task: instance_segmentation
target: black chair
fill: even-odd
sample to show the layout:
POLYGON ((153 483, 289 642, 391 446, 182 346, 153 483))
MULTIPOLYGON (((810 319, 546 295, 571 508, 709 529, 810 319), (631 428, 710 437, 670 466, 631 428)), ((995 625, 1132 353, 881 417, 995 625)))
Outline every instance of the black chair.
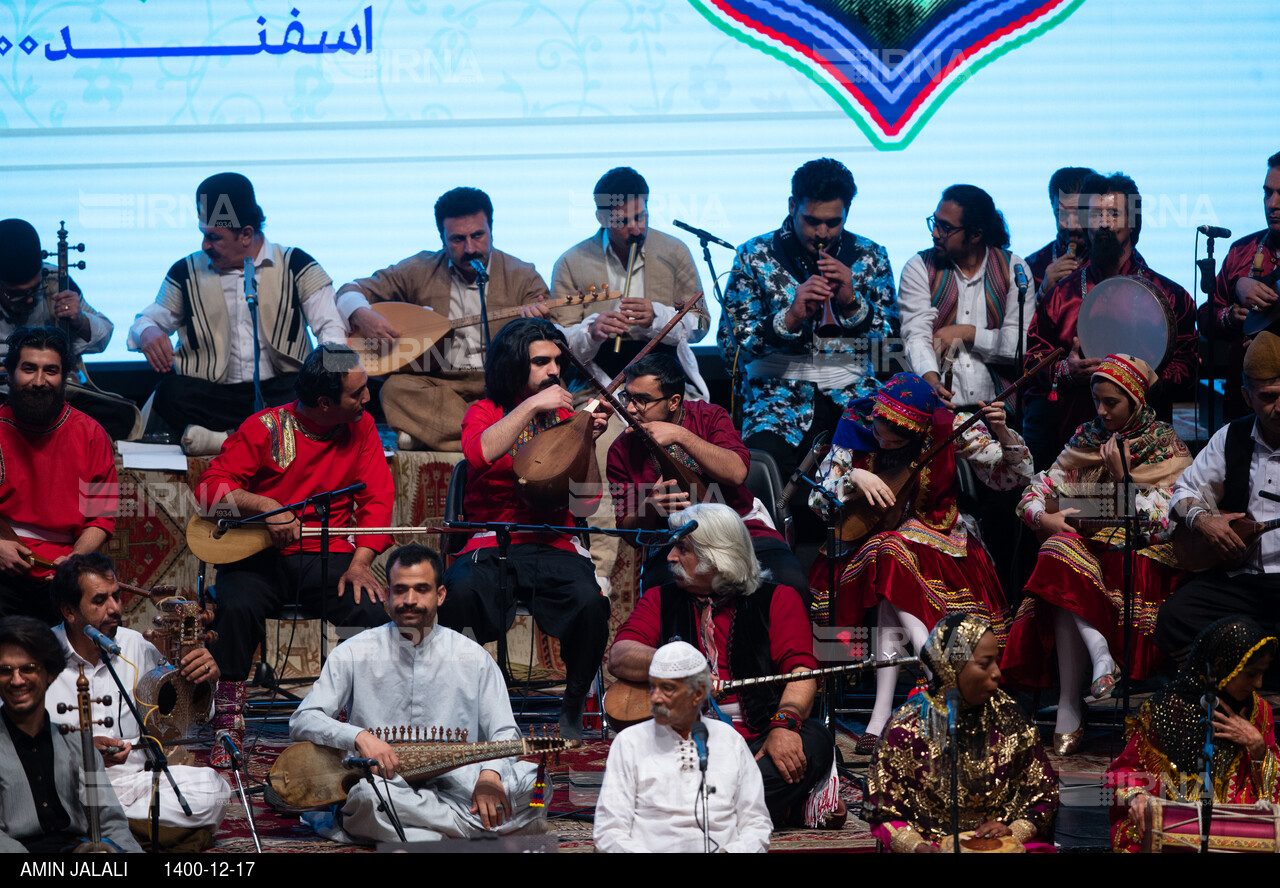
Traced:
POLYGON ((790 517, 790 509, 781 507, 780 502, 783 485, 779 469, 772 455, 762 450, 750 449, 749 453, 750 457, 750 467, 745 484, 754 496, 759 499, 770 516, 776 529, 791 543, 789 531, 790 517))

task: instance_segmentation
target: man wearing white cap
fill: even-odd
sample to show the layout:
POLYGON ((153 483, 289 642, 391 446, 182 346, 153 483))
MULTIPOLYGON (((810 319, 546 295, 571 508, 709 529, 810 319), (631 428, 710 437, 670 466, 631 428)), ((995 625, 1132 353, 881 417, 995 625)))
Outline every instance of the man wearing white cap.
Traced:
POLYGON ((650 698, 654 719, 623 731, 611 746, 595 817, 594 843, 601 852, 701 852, 704 848, 703 823, 709 823, 710 847, 713 851, 757 853, 767 851, 772 824, 764 800, 763 781, 745 741, 731 726, 713 719, 701 723, 706 726, 708 802, 705 813, 698 795, 702 777, 693 730, 711 688, 710 670, 705 656, 686 641, 674 641, 657 649, 649 666, 650 698))

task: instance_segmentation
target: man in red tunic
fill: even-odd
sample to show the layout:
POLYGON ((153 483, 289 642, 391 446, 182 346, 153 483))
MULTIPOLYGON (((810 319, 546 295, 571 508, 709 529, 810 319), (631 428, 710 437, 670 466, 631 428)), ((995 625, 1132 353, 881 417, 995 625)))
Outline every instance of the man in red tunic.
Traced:
MULTIPOLYGON (((300 603, 309 616, 320 616, 322 596, 327 619, 339 627, 369 627, 384 624, 389 618, 381 603, 385 590, 369 569, 374 558, 392 542, 386 534, 355 534, 353 547, 344 528, 389 526, 394 495, 393 484, 373 418, 363 410, 369 399, 368 380, 356 354, 344 346, 323 345, 308 357, 296 381, 297 402, 256 413, 230 436, 197 485, 197 500, 208 514, 249 517, 362 482, 367 486, 356 494, 334 499, 331 510, 329 588, 320 587, 321 561, 319 536, 301 536, 302 521, 312 528, 320 526, 314 507, 309 505, 267 518, 274 548, 219 568, 216 589, 218 639, 209 646, 222 673, 215 726, 242 738, 241 714, 253 650, 265 639, 265 618, 287 603, 300 603)), ((226 755, 214 748, 214 766, 226 767, 226 755)))
MULTIPOLYGON (((751 456, 724 408, 704 401, 685 400, 687 380, 680 363, 672 355, 650 354, 626 368, 627 383, 623 397, 633 423, 640 424, 673 459, 699 476, 708 492, 707 501, 726 503, 743 519, 750 534, 755 556, 776 582, 797 589, 808 598, 807 576, 762 504, 745 485, 751 456)), ((690 507, 690 496, 676 485, 676 479, 664 475, 641 433, 630 429, 616 439, 608 452, 607 474, 619 528, 665 529, 669 514, 690 507)), ((670 547, 662 547, 651 553, 644 565, 642 588, 652 588, 670 581, 666 557, 670 547)))
POLYGON ((1269 157, 1267 173, 1263 185, 1264 210, 1267 226, 1234 242, 1223 261, 1212 296, 1199 308, 1199 328, 1207 338, 1228 342, 1227 369, 1223 400, 1223 421, 1227 422, 1247 415, 1253 411, 1246 402, 1240 385, 1245 351, 1253 339, 1244 335, 1244 323, 1252 311, 1271 311, 1280 297, 1280 288, 1275 280, 1280 266, 1280 152, 1269 157))
POLYGON ((49 598, 48 583, 56 566, 70 555, 97 551, 113 532, 117 498, 117 483, 112 446, 104 429, 94 420, 65 403, 66 373, 72 361, 66 334, 54 327, 20 327, 10 335, 4 363, 10 379, 10 397, 0 411, 0 516, 15 533, 17 540, 0 540, 0 616, 19 614, 40 617, 52 625, 61 621, 49 598), (47 564, 32 567, 32 556, 47 564))
MULTIPOLYGON (((1032 380, 1027 388, 1023 433, 1038 469, 1050 466, 1078 425, 1092 418, 1095 412, 1088 380, 1106 355, 1083 355, 1078 341, 1077 321, 1085 295, 1102 281, 1121 275, 1142 278, 1157 293, 1164 306, 1151 306, 1164 311, 1174 327, 1174 342, 1168 359, 1156 370, 1164 385, 1152 405, 1161 419, 1172 421, 1172 403, 1190 390, 1197 369, 1196 303, 1182 286, 1150 269, 1136 248, 1142 226, 1141 197, 1133 180, 1119 172, 1110 176, 1087 176, 1080 191, 1088 206, 1089 261, 1040 295, 1028 332, 1024 367, 1029 370, 1059 346, 1067 348, 1067 356, 1032 380)), ((1160 318, 1125 318, 1116 318, 1117 323, 1138 324, 1145 320, 1163 324, 1160 318)))
MULTIPOLYGON (((567 675, 560 726, 562 737, 581 739, 584 698, 601 663, 608 635, 609 602, 601 593, 590 556, 573 535, 526 531, 512 533, 502 577, 496 532, 484 531, 473 534, 443 579, 449 595, 438 611, 441 624, 474 637, 481 645, 497 639, 514 622, 516 601, 528 604, 542 632, 560 639, 567 675)), ((485 398, 469 407, 462 426, 462 445, 468 468, 464 507, 468 522, 531 525, 570 526, 574 515, 569 506, 555 511, 534 508, 518 493, 513 467, 514 454, 543 430, 571 416, 572 396, 561 384, 562 354, 568 348, 563 335, 549 320, 523 317, 506 325, 491 341, 485 367, 485 398)), ((594 436, 598 438, 607 424, 607 412, 594 413, 594 436)))

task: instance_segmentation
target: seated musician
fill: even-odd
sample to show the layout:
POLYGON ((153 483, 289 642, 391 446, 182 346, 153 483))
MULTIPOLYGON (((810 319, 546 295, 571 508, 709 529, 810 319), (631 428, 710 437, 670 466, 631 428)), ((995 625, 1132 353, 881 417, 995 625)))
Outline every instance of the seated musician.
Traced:
POLYGON ((994 629, 985 619, 966 613, 951 613, 938 620, 920 654, 931 674, 927 691, 913 695, 894 715, 874 751, 868 776, 865 816, 875 836, 893 852, 902 853, 938 852, 940 843, 951 834, 950 806, 951 788, 949 755, 946 751, 948 722, 947 691, 960 690, 957 720, 959 828, 983 840, 1012 836, 1029 851, 1053 852, 1051 828, 1059 800, 1057 780, 1038 738, 1037 728, 1007 694, 1000 690, 999 648, 994 629))
MULTIPOLYGON (((484 299, 490 313, 524 306, 521 316, 555 318, 543 302, 549 290, 533 265, 492 247, 493 205, 488 195, 476 188, 458 187, 439 197, 433 211, 444 249, 438 252, 422 251, 394 265, 342 286, 338 292, 338 309, 350 327, 369 338, 393 344, 400 336, 395 326, 369 307, 371 303, 404 302, 423 306, 454 320, 466 317, 478 318, 481 312, 479 284, 473 261, 483 264, 489 276, 484 299)), ((456 327, 423 358, 402 372, 388 376, 379 396, 389 425, 398 432, 399 448, 457 452, 463 449, 459 431, 467 409, 484 395, 484 345, 479 321, 456 327)), ((492 318, 490 333, 495 336, 509 319, 492 318)))
MULTIPOLYGON (((1031 475, 1031 458, 1020 436, 1007 427, 1002 403, 982 406, 982 419, 922 468, 914 494, 906 487, 896 495, 910 498, 910 511, 896 528, 883 528, 837 564, 836 625, 860 628, 867 608, 878 607, 876 652, 880 660, 901 654, 904 639, 919 651, 937 620, 952 609, 980 615, 994 625, 997 639, 1005 636, 1007 621, 1005 598, 993 564, 977 533, 976 523, 957 510, 956 458, 965 459, 988 487, 1001 490, 1022 486, 1031 475)), ((874 396, 852 402, 837 428, 831 451, 824 462, 824 488, 846 506, 846 517, 852 508, 883 510, 895 504, 895 494, 883 478, 902 472, 931 447, 971 417, 942 409, 931 385, 916 374, 899 373, 874 396)), ((899 670, 895 667, 876 670, 877 691, 872 715, 855 751, 869 755, 890 714, 899 670)), ((825 595, 830 568, 821 556, 809 572, 813 588, 825 595)), ((829 502, 815 490, 809 500, 814 509, 829 510, 829 502)))
POLYGON ((1130 656, 1132 678, 1143 679, 1157 670, 1161 657, 1151 641, 1155 611, 1183 579, 1169 543, 1168 504, 1176 478, 1192 463, 1188 449, 1168 424, 1157 421, 1146 395, 1159 378, 1143 360, 1129 355, 1109 355, 1101 364, 1092 376, 1097 418, 1081 426, 1051 468, 1033 478, 1018 506, 1020 517, 1045 540, 1009 636, 1001 667, 1007 677, 1024 686, 1047 689, 1050 682, 1050 657, 1056 645, 1060 688, 1054 740, 1056 754, 1067 756, 1079 748, 1084 733, 1080 689, 1088 668, 1090 696, 1095 700, 1109 699, 1120 674, 1118 664, 1124 644, 1124 528, 1114 525, 1095 532, 1078 532, 1066 522, 1076 509, 1046 512, 1046 501, 1059 496, 1119 496, 1126 462, 1135 486, 1143 536, 1133 567, 1135 629, 1130 656))
MULTIPOLYGON (((441 624, 472 635, 482 644, 495 640, 514 623, 516 601, 528 604, 541 631, 559 639, 567 673, 560 727, 563 738, 581 739, 584 700, 600 665, 608 637, 609 600, 602 595, 590 556, 575 537, 552 532, 521 531, 512 534, 502 577, 503 562, 493 530, 473 533, 444 578, 450 594, 440 613, 441 624)), ((462 445, 468 468, 463 508, 468 522, 563 526, 573 524, 573 513, 568 505, 554 512, 536 508, 521 497, 513 470, 514 455, 544 430, 571 415, 572 396, 561 384, 565 338, 550 321, 524 317, 507 325, 492 340, 485 366, 486 397, 470 407, 462 424, 462 445)), ((593 436, 598 438, 607 424, 608 414, 598 411, 593 418, 593 436)))
POLYGON ((1111 812, 1113 848, 1119 852, 1133 852, 1141 848, 1145 810, 1153 798, 1198 802, 1205 797, 1201 756, 1206 736, 1204 698, 1212 689, 1218 704, 1213 714, 1214 746, 1212 773, 1214 802, 1218 804, 1280 803, 1280 750, 1277 746, 1272 707, 1257 693, 1277 651, 1277 639, 1248 617, 1226 617, 1211 624, 1196 637, 1185 665, 1174 680, 1145 701, 1127 726, 1128 744, 1108 770, 1107 785, 1115 791, 1111 812))
MULTIPOLYGON (((817 667, 808 615, 797 590, 774 582, 761 570, 752 550, 749 532, 741 517, 727 505, 703 502, 672 514, 669 520, 672 531, 696 520, 696 528, 676 542, 668 556, 673 582, 647 590, 615 637, 608 666, 619 679, 646 683, 656 649, 674 637, 691 640, 707 658, 716 685, 731 680, 809 671, 817 667)), ((810 718, 817 687, 817 681, 809 679, 740 689, 718 701, 721 716, 731 721, 757 758, 764 784, 765 801, 775 826, 819 825, 829 813, 834 823, 844 824, 840 804, 831 785, 834 740, 818 718, 810 718)))
MULTIPOLYGON (((391 544, 387 534, 356 534, 354 547, 344 531, 348 528, 389 526, 395 491, 373 418, 363 410, 369 399, 367 377, 356 354, 345 346, 323 345, 308 356, 296 381, 297 402, 252 415, 228 440, 199 481, 195 496, 207 515, 247 518, 362 482, 364 490, 332 501, 328 589, 320 586, 321 560, 319 536, 301 536, 302 523, 315 530, 320 524, 312 509, 286 512, 265 519, 274 547, 233 563, 219 566, 216 584, 216 641, 210 646, 223 678, 218 686, 215 728, 227 730, 238 743, 243 737, 242 709, 254 649, 265 639, 265 619, 286 604, 302 604, 307 615, 318 617, 323 606, 327 619, 338 626, 373 627, 388 621, 381 603, 384 590, 369 568, 374 558, 391 544)), ((217 768, 231 764, 225 751, 216 746, 211 757, 217 768)))
MULTIPOLYGON (((1280 619, 1274 603, 1280 590, 1280 534, 1265 533, 1249 546, 1231 527, 1231 521, 1246 516, 1260 523, 1280 518, 1280 497, 1270 489, 1276 450, 1280 445, 1280 337, 1265 331, 1258 335, 1245 353, 1243 396, 1254 414, 1221 427, 1175 484, 1169 511, 1180 526, 1175 529, 1175 545, 1182 537, 1198 554, 1207 551, 1221 560, 1218 567, 1196 575, 1159 608, 1155 633, 1156 646, 1182 663, 1192 639, 1207 625, 1226 615, 1245 615, 1259 621, 1270 635, 1280 635, 1280 619)), ((1266 677, 1270 688, 1278 677, 1273 672, 1266 677)))
MULTIPOLYGON (((1254 311, 1273 311, 1280 294, 1276 278, 1280 264, 1280 151, 1267 159, 1267 169, 1263 184, 1265 228, 1240 238, 1232 243, 1215 280, 1214 291, 1198 310, 1198 328, 1206 338, 1227 343, 1226 379, 1233 381, 1242 368, 1244 352, 1251 340, 1244 333, 1244 324, 1254 311)), ((1228 421, 1250 414, 1250 409, 1233 385, 1225 385, 1222 402, 1223 419, 1228 421)))
MULTIPOLYGON (((128 818, 135 822, 140 842, 149 842, 153 772, 143 769, 147 758, 139 744, 141 731, 93 641, 83 633, 89 625, 120 645, 121 652, 111 663, 127 690, 133 693, 139 679, 164 663, 161 653, 137 631, 121 626, 120 589, 110 560, 102 554, 73 555, 58 568, 51 590, 65 620, 53 630, 69 665, 50 683, 45 705, 54 723, 78 725, 76 680, 82 665, 94 699, 109 695, 114 704, 94 711, 97 717, 109 715, 113 724, 94 726, 94 743, 107 768, 106 772, 128 818), (70 711, 59 714, 58 703, 66 704, 70 711)), ((185 814, 166 779, 160 778, 160 826, 160 840, 167 849, 194 852, 209 849, 230 801, 230 786, 211 768, 171 765, 170 769, 193 813, 185 814)), ((201 647, 189 653, 176 667, 189 682, 216 682, 221 675, 208 649, 201 647)), ((135 700, 145 719, 146 705, 135 700)))
POLYGON ((91 832, 89 804, 98 812, 102 840, 125 852, 141 852, 97 755, 86 763, 79 734, 54 731, 44 703, 49 684, 67 667, 63 651, 52 631, 37 619, 24 616, 0 617, 0 787, 0 853, 27 853, 46 854, 67 852, 84 842, 91 832))
POLYGON ((745 741, 731 726, 702 713, 711 693, 711 675, 706 655, 685 641, 673 641, 657 649, 648 668, 652 719, 624 730, 611 744, 594 820, 594 845, 598 852, 702 852, 704 848, 703 822, 707 823, 712 852, 762 853, 768 850, 772 824, 765 805, 762 778, 745 741), (707 812, 700 813, 699 789, 702 781, 697 745, 690 732, 701 719, 707 731, 707 812))
POLYGON ((197 188, 196 203, 203 248, 171 265, 154 302, 142 310, 129 330, 128 349, 143 353, 152 369, 162 374, 154 395, 154 410, 181 438, 186 453, 216 454, 229 433, 254 412, 254 329, 245 296, 244 266, 247 259, 253 261, 258 297, 259 377, 265 406, 279 406, 291 401, 295 376, 312 349, 311 333, 321 343, 343 343, 346 331, 336 309, 332 282, 321 266, 304 250, 272 243, 264 236, 265 217, 251 182, 240 173, 226 172, 207 177, 197 188), (179 338, 176 352, 169 337, 176 332, 179 338))
MULTIPOLYGON (((729 504, 747 524, 756 558, 778 583, 797 589, 807 600, 808 586, 804 570, 777 530, 762 503, 745 487, 750 455, 724 408, 704 401, 685 400, 687 380, 679 363, 670 355, 650 354, 626 368, 625 402, 628 415, 677 461, 696 474, 708 491, 707 500, 729 504)), ((678 479, 664 476, 640 433, 628 430, 609 448, 607 470, 615 510, 620 527, 653 529, 665 527, 668 514, 691 506, 689 494, 679 489, 678 479)), ((670 581, 666 558, 668 547, 659 548, 644 564, 641 589, 660 586, 670 581)))
POLYGON ((62 619, 49 599, 48 582, 55 567, 73 553, 82 554, 98 550, 113 532, 118 487, 113 450, 107 434, 96 421, 65 403, 66 374, 72 359, 65 333, 54 327, 20 327, 9 336, 5 365, 10 378, 10 398, 0 409, 0 517, 9 527, 0 531, 0 615, 23 614, 39 617, 51 626, 62 619))
MULTIPOLYGON (((290 719, 290 736, 376 760, 379 790, 398 817, 408 842, 467 837, 489 830, 501 833, 545 833, 545 807, 530 806, 537 769, 534 764, 507 758, 465 765, 413 786, 412 759, 398 755, 396 747, 373 733, 374 729, 398 728, 464 731, 467 742, 514 740, 520 737, 499 668, 482 646, 436 622, 437 607, 448 598, 438 553, 415 543, 393 551, 388 560, 388 609, 394 622, 343 641, 327 660, 320 678, 290 719)), ((349 842, 398 842, 392 823, 369 784, 354 784, 335 819, 318 818, 311 821, 326 837, 349 842)))
POLYGON ((1161 349, 1166 336, 1176 336, 1167 361, 1156 369, 1164 385, 1158 402, 1152 405, 1160 417, 1171 418, 1172 401, 1191 385, 1196 372, 1198 336, 1195 325, 1195 300, 1177 283, 1151 269, 1136 249, 1142 225, 1142 199, 1133 180, 1119 172, 1110 176, 1090 175, 1082 182, 1080 199, 1088 210, 1089 260, 1052 287, 1041 290, 1027 335, 1025 370, 1033 368, 1059 346, 1068 349, 1068 356, 1052 365, 1027 387, 1023 430, 1038 468, 1049 466, 1076 429, 1093 415, 1089 379, 1104 355, 1084 356, 1080 348, 1077 322, 1083 300, 1092 289, 1105 280, 1122 275, 1139 278, 1159 296, 1151 305, 1151 317, 1122 317, 1115 322, 1128 324, 1136 336, 1159 328, 1161 349))

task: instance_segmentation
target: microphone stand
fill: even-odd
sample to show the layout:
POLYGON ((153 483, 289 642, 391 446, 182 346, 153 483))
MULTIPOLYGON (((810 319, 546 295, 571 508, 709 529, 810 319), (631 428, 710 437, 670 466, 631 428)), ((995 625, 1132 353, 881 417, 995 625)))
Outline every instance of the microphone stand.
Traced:
POLYGON ((1126 535, 1123 557, 1124 634, 1121 661, 1121 679, 1123 686, 1122 718, 1127 719, 1130 712, 1132 637, 1133 626, 1134 584, 1133 572, 1140 528, 1140 519, 1137 511, 1133 488, 1133 481, 1123 439, 1117 433, 1115 437, 1123 471, 1122 485, 1124 526, 1126 535))
POLYGON ((251 326, 253 338, 253 377, 255 401, 254 412, 261 412, 264 408, 264 400, 261 387, 260 364, 260 342, 258 324, 258 301, 254 265, 252 258, 246 257, 244 261, 244 286, 246 302, 248 306, 251 318, 251 326))
POLYGON ((262 850, 253 812, 240 773, 242 766, 247 771, 246 763, 240 752, 236 748, 234 742, 223 732, 219 732, 219 738, 214 742, 225 742, 232 761, 232 770, 235 775, 239 794, 249 822, 251 833, 257 853, 262 853, 262 850))
MULTIPOLYGON (((1018 373, 1023 372, 1023 366, 1025 355, 1025 330, 1024 323, 1026 294, 1030 283, 1026 280, 1024 271, 1023 277, 1018 284, 1018 332, 1015 365, 1018 373)), ((1021 415, 1023 410, 1019 409, 1017 413, 1017 431, 1021 431, 1022 427, 1021 415)), ((1018 403, 1021 407, 1021 398, 1018 403)), ((1018 270, 1023 270, 1021 265, 1018 270)))
POLYGON ((366 765, 363 766, 364 777, 368 782, 379 802, 377 810, 386 813, 394 828, 401 843, 407 843, 407 838, 405 834, 398 815, 379 791, 370 766, 366 765))
MULTIPOLYGON (((826 536, 828 595, 826 627, 830 629, 835 627, 838 594, 836 574, 838 561, 844 556, 844 546, 837 533, 838 516, 842 513, 843 505, 836 496, 825 489, 820 482, 802 473, 797 480, 819 493, 827 501, 826 536)), ((835 686, 838 678, 834 675, 828 675, 823 680, 825 725, 834 737, 836 728, 835 686)))
POLYGON ((321 524, 320 549, 321 577, 320 618, 322 623, 320 634, 320 652, 321 666, 325 664, 327 649, 327 602, 330 553, 329 537, 332 502, 337 499, 354 495, 367 488, 365 482, 358 482, 347 487, 311 495, 304 500, 242 519, 220 518, 217 522, 219 530, 223 532, 249 524, 268 524, 267 518, 286 512, 293 512, 301 522, 309 505, 321 524))
MULTIPOLYGON (((1213 296, 1216 274, 1216 263, 1214 257, 1215 238, 1211 235, 1206 235, 1206 258, 1196 260, 1195 265, 1199 272, 1200 280, 1200 289, 1208 298, 1213 296)), ((1211 436, 1216 430, 1214 423, 1215 412, 1212 408, 1212 392, 1206 394, 1207 404, 1206 429, 1211 436)), ((1198 395, 1195 400, 1197 425, 1199 425, 1199 412, 1201 400, 1198 395)), ((1198 236, 1201 232, 1197 231, 1197 254, 1198 252, 1198 236)), ((1199 371, 1197 377, 1197 384, 1200 379, 1199 371)))
POLYGON ((482 331, 482 351, 487 354, 491 338, 486 296, 487 284, 490 276, 487 270, 479 260, 471 260, 471 266, 476 274, 476 280, 479 296, 482 331))
POLYGON ((1205 743, 1199 757, 1203 780, 1202 805, 1200 809, 1201 844, 1200 853, 1208 853, 1211 833, 1214 802, 1214 787, 1212 779, 1212 765, 1215 753, 1213 714, 1217 706, 1216 681, 1211 660, 1206 664, 1207 688, 1203 699, 1205 706, 1205 743))
POLYGON ((140 733, 139 745, 148 760, 144 768, 153 772, 153 786, 150 811, 151 841, 153 853, 159 853, 159 815, 160 811, 158 785, 161 771, 166 776, 183 811, 188 817, 192 815, 192 811, 170 771, 167 757, 158 742, 145 731, 142 717, 111 662, 111 656, 99 646, 99 657, 105 664, 120 693, 120 699, 124 701, 134 718, 140 733))
POLYGON ((958 799, 958 765, 957 714, 953 709, 959 705, 959 700, 947 699, 948 715, 948 745, 950 776, 950 827, 954 845, 953 852, 957 854, 961 853, 958 799))
MULTIPOLYGON (((713 291, 716 301, 720 305, 722 313, 725 309, 724 298, 714 266, 709 245, 715 239, 704 231, 685 228, 695 233, 702 248, 703 259, 707 265, 712 283, 713 291)), ((731 391, 736 394, 739 390, 742 377, 742 369, 735 360, 730 368, 731 378, 731 391)), ((736 428, 741 428, 742 423, 741 410, 741 398, 733 398, 734 411, 731 420, 736 428)))

